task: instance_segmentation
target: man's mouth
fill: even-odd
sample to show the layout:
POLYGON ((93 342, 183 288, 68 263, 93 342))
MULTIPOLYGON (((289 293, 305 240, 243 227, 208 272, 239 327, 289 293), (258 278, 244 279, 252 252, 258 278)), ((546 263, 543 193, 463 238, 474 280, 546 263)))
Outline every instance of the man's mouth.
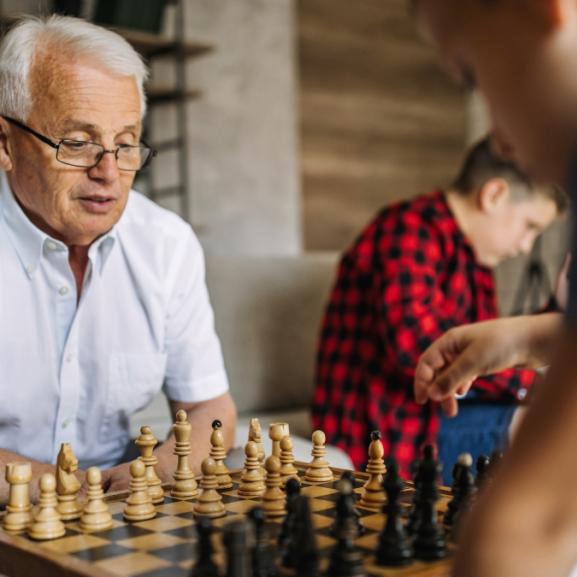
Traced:
POLYGON ((107 212, 113 205, 116 201, 116 198, 111 196, 95 196, 91 196, 79 197, 79 200, 85 209, 89 212, 102 214, 107 212))

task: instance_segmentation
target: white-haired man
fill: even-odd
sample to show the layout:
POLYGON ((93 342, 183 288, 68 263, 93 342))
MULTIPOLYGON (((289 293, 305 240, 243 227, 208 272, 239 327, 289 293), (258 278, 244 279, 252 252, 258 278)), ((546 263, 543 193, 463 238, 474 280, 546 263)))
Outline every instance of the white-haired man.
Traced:
MULTIPOLYGON (((190 463, 196 469, 207 453, 212 419, 222 420, 227 446, 232 443, 236 416, 204 281, 204 260, 198 241, 187 224, 130 189, 136 174, 155 154, 141 139, 146 69, 137 53, 119 35, 80 20, 55 16, 44 21, 27 18, 8 33, 0 47, 0 170, 0 377, 0 464, 23 459, 32 461, 35 478, 54 462, 61 443, 70 442, 83 468, 92 465, 102 466, 107 489, 126 487, 129 477, 127 466, 118 464, 128 442, 129 415, 144 407, 162 387, 174 412, 185 408, 192 426, 193 452, 190 463)), ((172 438, 157 450, 160 478, 168 481, 174 469, 172 438)), ((1 480, 0 501, 7 499, 7 485, 1 480)))

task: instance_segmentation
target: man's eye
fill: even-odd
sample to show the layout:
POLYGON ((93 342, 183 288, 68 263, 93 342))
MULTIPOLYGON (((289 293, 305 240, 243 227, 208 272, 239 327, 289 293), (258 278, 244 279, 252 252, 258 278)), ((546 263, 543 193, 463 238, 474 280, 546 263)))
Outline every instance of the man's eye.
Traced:
POLYGON ((80 151, 85 150, 90 147, 92 143, 80 141, 62 141, 62 145, 64 145, 67 149, 75 151, 80 151))

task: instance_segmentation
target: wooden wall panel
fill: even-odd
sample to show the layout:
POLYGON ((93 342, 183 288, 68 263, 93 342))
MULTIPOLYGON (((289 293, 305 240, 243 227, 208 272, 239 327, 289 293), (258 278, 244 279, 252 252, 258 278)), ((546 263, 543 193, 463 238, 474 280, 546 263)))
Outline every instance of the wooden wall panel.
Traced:
POLYGON ((306 250, 340 250, 347 246, 380 207, 394 200, 413 196, 434 186, 445 185, 453 175, 460 161, 465 139, 465 97, 440 71, 434 53, 419 39, 413 22, 407 13, 405 0, 298 0, 298 34, 300 89, 301 165, 303 200, 304 243, 306 250))

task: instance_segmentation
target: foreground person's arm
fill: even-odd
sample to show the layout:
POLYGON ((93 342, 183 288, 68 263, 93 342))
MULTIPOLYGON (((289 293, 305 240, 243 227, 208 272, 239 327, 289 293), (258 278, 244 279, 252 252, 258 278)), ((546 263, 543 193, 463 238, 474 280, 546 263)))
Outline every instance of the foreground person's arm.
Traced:
POLYGON ((577 561, 577 461, 575 449, 577 438, 577 328, 564 329, 558 341, 553 361, 544 386, 540 387, 519 431, 515 442, 496 477, 495 481, 479 499, 463 527, 463 531, 454 566, 453 577, 566 577, 577 561))
POLYGON ((562 316, 556 312, 538 315, 504 318, 467 325, 451 329, 433 343, 420 358, 415 372, 414 389, 416 401, 423 404, 430 400, 439 401, 448 415, 455 415, 457 411, 457 403, 454 397, 456 393, 465 393, 477 377, 495 373, 511 367, 538 368, 549 363, 561 325, 562 316))

